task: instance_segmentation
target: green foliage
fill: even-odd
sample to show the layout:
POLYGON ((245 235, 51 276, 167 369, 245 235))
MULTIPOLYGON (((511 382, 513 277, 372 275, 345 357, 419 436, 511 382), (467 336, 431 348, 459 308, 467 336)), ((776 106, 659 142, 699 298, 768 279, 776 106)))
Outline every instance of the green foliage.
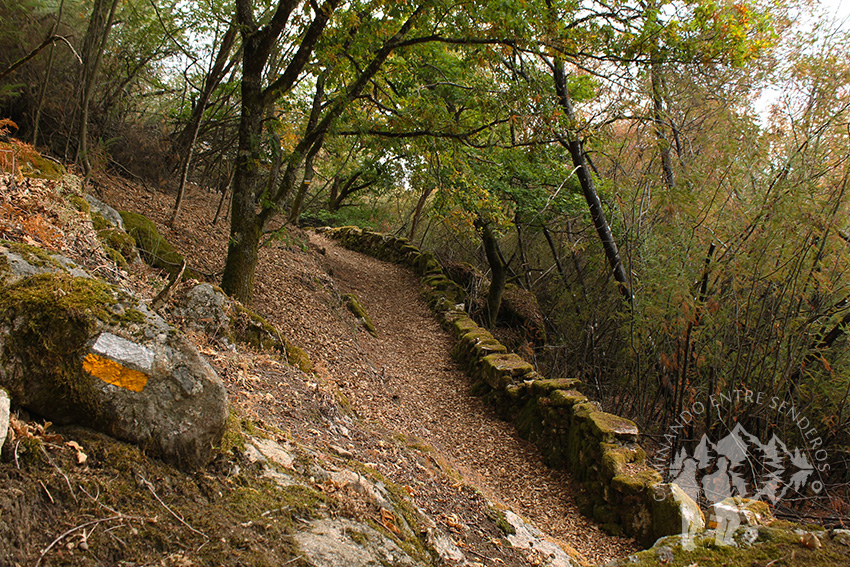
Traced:
POLYGON ((356 226, 365 230, 386 231, 391 224, 391 218, 388 211, 381 208, 369 207, 365 205, 344 207, 333 213, 323 209, 315 212, 315 218, 319 225, 335 227, 348 226, 356 226))

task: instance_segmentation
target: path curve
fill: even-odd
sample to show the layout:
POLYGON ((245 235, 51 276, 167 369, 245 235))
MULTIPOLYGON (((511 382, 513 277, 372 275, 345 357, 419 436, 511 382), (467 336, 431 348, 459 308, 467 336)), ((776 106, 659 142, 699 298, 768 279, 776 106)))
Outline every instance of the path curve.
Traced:
POLYGON ((580 490, 566 473, 545 467, 539 452, 533 445, 519 437, 512 425, 499 419, 491 408, 470 394, 471 381, 451 358, 452 338, 442 328, 418 292, 420 280, 408 269, 349 250, 321 235, 311 235, 311 242, 325 252, 324 267, 333 277, 340 292, 357 294, 379 331, 378 338, 359 331, 357 338, 367 357, 368 370, 336 367, 331 373, 343 388, 360 416, 401 432, 418 436, 436 448, 489 498, 501 502, 530 520, 550 536, 573 547, 589 560, 600 562, 627 555, 638 549, 633 540, 610 536, 578 512, 573 496, 580 490))

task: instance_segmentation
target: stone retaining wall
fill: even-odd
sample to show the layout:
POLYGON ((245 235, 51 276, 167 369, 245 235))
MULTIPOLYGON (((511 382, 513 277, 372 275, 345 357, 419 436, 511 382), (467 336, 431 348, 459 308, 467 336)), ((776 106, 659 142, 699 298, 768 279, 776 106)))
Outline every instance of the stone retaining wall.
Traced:
POLYGON ((700 529, 704 524, 704 519, 696 504, 676 486, 663 483, 660 475, 646 464, 646 454, 638 443, 639 430, 632 421, 600 410, 599 405, 582 394, 580 381, 571 379, 547 379, 536 372, 531 365, 516 354, 510 352, 485 329, 477 325, 463 310, 464 291, 446 276, 433 254, 421 251, 405 239, 362 230, 354 226, 318 230, 350 249, 412 268, 423 280, 422 292, 444 327, 451 332, 456 342, 452 354, 476 383, 475 389, 498 410, 501 417, 514 423, 520 434, 537 445, 550 466, 568 469, 586 490, 577 498, 583 511, 612 533, 622 532, 649 546, 659 537, 681 533, 683 529, 700 529))

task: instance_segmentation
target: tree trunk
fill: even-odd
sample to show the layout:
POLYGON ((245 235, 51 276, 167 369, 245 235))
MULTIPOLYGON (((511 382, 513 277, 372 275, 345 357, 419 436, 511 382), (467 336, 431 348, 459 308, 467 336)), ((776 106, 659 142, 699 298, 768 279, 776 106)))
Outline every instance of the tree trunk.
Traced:
POLYGON ((484 249, 491 272, 491 283, 488 291, 484 315, 485 326, 492 329, 496 324, 507 280, 507 267, 502 259, 499 249, 498 241, 492 231, 490 224, 479 220, 476 224, 481 234, 484 249))
POLYGON ((296 224, 300 215, 304 199, 311 184, 314 177, 314 172, 313 162, 315 154, 310 154, 305 161, 304 168, 304 173, 301 184, 293 202, 288 218, 289 224, 296 224))
POLYGON ((237 212, 238 207, 245 204, 243 199, 237 199, 238 194, 234 191, 232 202, 231 236, 228 245, 228 251, 221 286, 226 293, 247 305, 251 302, 254 286, 254 278, 258 256, 259 242, 263 231, 259 217, 251 211, 237 212))
POLYGON ((650 70, 651 86, 653 106, 653 118, 655 126, 655 133, 658 143, 662 166, 663 180, 668 189, 675 189, 675 180, 672 163, 671 154, 671 145, 664 131, 663 87, 660 64, 654 60, 650 63, 650 70))
POLYGON ((558 271, 566 288, 570 290, 570 284, 568 278, 553 240, 550 232, 544 224, 542 231, 547 241, 558 271))
MULTIPOLYGON (((43 108, 47 87, 49 83, 54 61, 55 51, 55 43, 53 43, 50 48, 48 59, 47 67, 41 90, 40 91, 34 119, 32 144, 37 147, 38 139, 38 132, 40 123, 41 113, 43 108)), ((59 6, 56 20, 49 35, 54 36, 58 30, 62 17, 64 9, 64 0, 61 0, 59 6)))
POLYGON ((412 241, 419 223, 425 205, 429 197, 433 190, 433 186, 428 185, 423 191, 416 205, 413 215, 408 239, 412 241))
MULTIPOLYGON (((231 225, 227 256, 221 285, 224 292, 247 305, 251 300, 259 243, 265 224, 257 213, 257 197, 255 189, 258 185, 260 175, 258 160, 254 157, 261 155, 260 139, 263 127, 263 118, 266 114, 266 106, 263 102, 260 85, 262 69, 253 70, 243 71, 242 88, 242 106, 240 120, 231 205, 231 225)), ((245 58, 249 57, 250 51, 246 48, 245 58)))
POLYGON ((198 100, 186 129, 178 136, 178 140, 182 140, 185 145, 183 149, 184 154, 182 160, 176 199, 169 225, 173 226, 180 212, 185 190, 185 186, 204 112, 207 106, 210 97, 228 71, 225 67, 237 35, 237 27, 234 21, 229 27, 224 36, 216 58, 206 78, 198 100))
POLYGON ((583 145, 578 136, 576 125, 576 118, 567 86, 565 69, 562 61, 556 58, 552 66, 556 92, 561 106, 571 124, 567 139, 560 138, 561 143, 569 150, 586 201, 590 211, 591 217, 618 286, 619 290, 625 299, 630 301, 632 297, 628 278, 619 254, 616 242, 607 220, 584 154, 583 145))
POLYGON ((91 15, 83 46, 82 56, 84 61, 82 88, 80 125, 78 135, 77 159, 81 160, 84 174, 83 187, 87 184, 92 174, 87 145, 89 109, 97 77, 108 37, 112 27, 117 6, 119 0, 96 0, 91 15))
POLYGON ((339 98, 329 106, 315 128, 305 131, 288 158, 282 180, 274 194, 258 194, 259 161, 262 155, 261 141, 265 111, 280 97, 296 86, 331 16, 342 0, 327 0, 316 12, 284 72, 273 78, 266 88, 261 88, 270 54, 298 3, 280 0, 270 21, 261 29, 254 20, 251 0, 236 0, 237 20, 243 34, 242 78, 242 102, 233 197, 230 240, 222 285, 225 292, 246 304, 251 302, 259 242, 265 225, 276 213, 282 202, 282 196, 294 187, 297 172, 309 154, 319 151, 327 132, 351 102, 357 98, 412 26, 424 8, 417 8, 394 35, 388 39, 339 98))
POLYGON ((531 282, 529 274, 529 265, 525 250, 525 244, 519 218, 515 218, 514 223, 517 234, 517 246, 520 257, 522 277, 525 284, 525 289, 531 291, 531 282))

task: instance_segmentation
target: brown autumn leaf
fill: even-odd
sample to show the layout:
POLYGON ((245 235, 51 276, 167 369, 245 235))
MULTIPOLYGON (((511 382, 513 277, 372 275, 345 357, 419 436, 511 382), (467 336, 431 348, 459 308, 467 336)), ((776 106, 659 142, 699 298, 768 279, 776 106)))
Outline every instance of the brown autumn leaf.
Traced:
POLYGON ((75 450, 77 463, 79 465, 83 465, 86 463, 88 456, 83 452, 83 448, 75 441, 71 440, 66 442, 65 445, 75 450))

